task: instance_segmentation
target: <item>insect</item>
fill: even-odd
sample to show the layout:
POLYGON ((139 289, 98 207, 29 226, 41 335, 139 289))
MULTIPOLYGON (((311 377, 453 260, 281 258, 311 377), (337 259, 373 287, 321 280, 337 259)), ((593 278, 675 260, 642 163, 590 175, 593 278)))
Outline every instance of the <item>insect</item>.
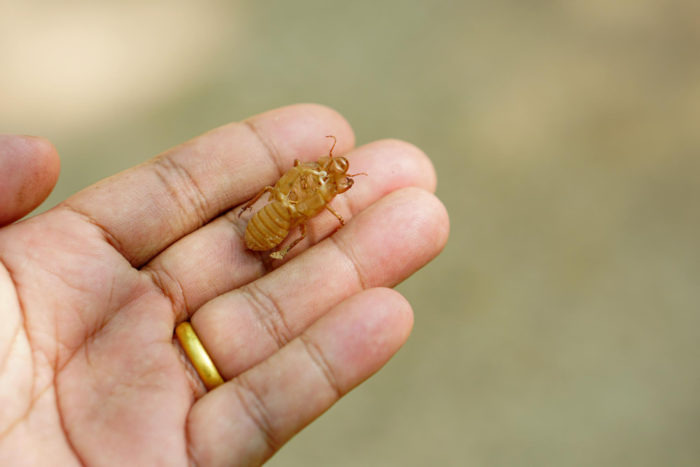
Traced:
POLYGON ((352 177, 366 173, 347 174, 349 163, 345 157, 334 157, 332 153, 337 141, 335 136, 326 136, 334 140, 328 155, 313 162, 302 163, 298 160, 294 160, 294 166, 283 175, 274 186, 266 186, 242 208, 239 216, 265 194, 269 192, 269 202, 253 216, 246 226, 245 241, 247 248, 256 251, 267 251, 278 247, 296 226, 300 226, 300 236, 284 248, 271 252, 270 258, 281 259, 306 236, 306 222, 324 209, 330 211, 338 220, 341 228, 344 224, 344 219, 329 204, 335 196, 348 190, 353 186, 354 181, 352 177))

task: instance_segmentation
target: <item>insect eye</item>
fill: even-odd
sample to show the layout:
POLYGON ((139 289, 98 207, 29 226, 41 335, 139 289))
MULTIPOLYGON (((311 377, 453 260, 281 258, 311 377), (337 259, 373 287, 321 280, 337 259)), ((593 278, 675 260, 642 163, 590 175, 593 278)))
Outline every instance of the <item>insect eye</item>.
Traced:
POLYGON ((333 163, 333 170, 338 173, 343 173, 347 172, 349 165, 348 160, 343 157, 337 157, 339 158, 334 158, 333 163))

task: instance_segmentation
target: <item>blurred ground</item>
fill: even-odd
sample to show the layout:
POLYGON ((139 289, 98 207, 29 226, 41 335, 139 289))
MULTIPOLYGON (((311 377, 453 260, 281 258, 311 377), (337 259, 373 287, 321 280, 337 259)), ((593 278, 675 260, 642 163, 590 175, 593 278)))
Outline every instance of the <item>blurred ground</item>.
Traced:
POLYGON ((89 184, 215 126, 281 105, 304 101, 324 103, 341 111, 356 129, 359 144, 390 136, 415 142, 433 158, 439 177, 438 193, 452 216, 452 237, 445 253, 399 288, 415 307, 416 325, 411 340, 385 370, 350 395, 274 457, 269 465, 347 465, 620 466, 697 465, 700 460, 700 313, 698 283, 700 276, 700 130, 700 3, 689 1, 442 1, 268 2, 180 1, 68 3, 0 0, 0 130, 46 136, 58 146, 63 164, 60 182, 44 209, 89 184))

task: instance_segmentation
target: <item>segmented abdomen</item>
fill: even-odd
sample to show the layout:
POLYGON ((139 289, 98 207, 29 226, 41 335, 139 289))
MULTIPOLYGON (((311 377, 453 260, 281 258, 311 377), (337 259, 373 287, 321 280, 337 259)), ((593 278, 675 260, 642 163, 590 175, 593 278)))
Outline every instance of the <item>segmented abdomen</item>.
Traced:
POLYGON ((255 251, 263 251, 272 249, 281 243, 287 236, 291 227, 291 214, 289 210, 285 205, 278 201, 274 201, 264 206, 261 210, 257 212, 249 222, 245 232, 245 241, 248 248, 255 251))

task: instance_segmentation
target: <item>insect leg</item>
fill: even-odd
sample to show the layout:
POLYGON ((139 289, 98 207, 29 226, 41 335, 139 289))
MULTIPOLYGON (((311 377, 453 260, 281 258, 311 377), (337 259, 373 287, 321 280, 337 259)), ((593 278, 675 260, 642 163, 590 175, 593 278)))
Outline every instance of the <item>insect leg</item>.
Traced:
POLYGON ((252 207, 253 204, 258 201, 263 194, 267 192, 272 192, 274 187, 270 186, 266 186, 242 208, 238 215, 239 217, 241 216, 243 212, 252 207))
POLYGON ((292 248, 305 238, 306 234, 306 226, 302 223, 300 226, 300 237, 296 238, 293 242, 286 247, 278 251, 272 252, 270 255, 271 258, 278 259, 282 259, 288 252, 292 248))
POLYGON ((338 219, 340 223, 340 227, 344 226, 345 224, 345 222, 341 215, 334 210, 329 204, 326 204, 326 209, 328 210, 338 219))

